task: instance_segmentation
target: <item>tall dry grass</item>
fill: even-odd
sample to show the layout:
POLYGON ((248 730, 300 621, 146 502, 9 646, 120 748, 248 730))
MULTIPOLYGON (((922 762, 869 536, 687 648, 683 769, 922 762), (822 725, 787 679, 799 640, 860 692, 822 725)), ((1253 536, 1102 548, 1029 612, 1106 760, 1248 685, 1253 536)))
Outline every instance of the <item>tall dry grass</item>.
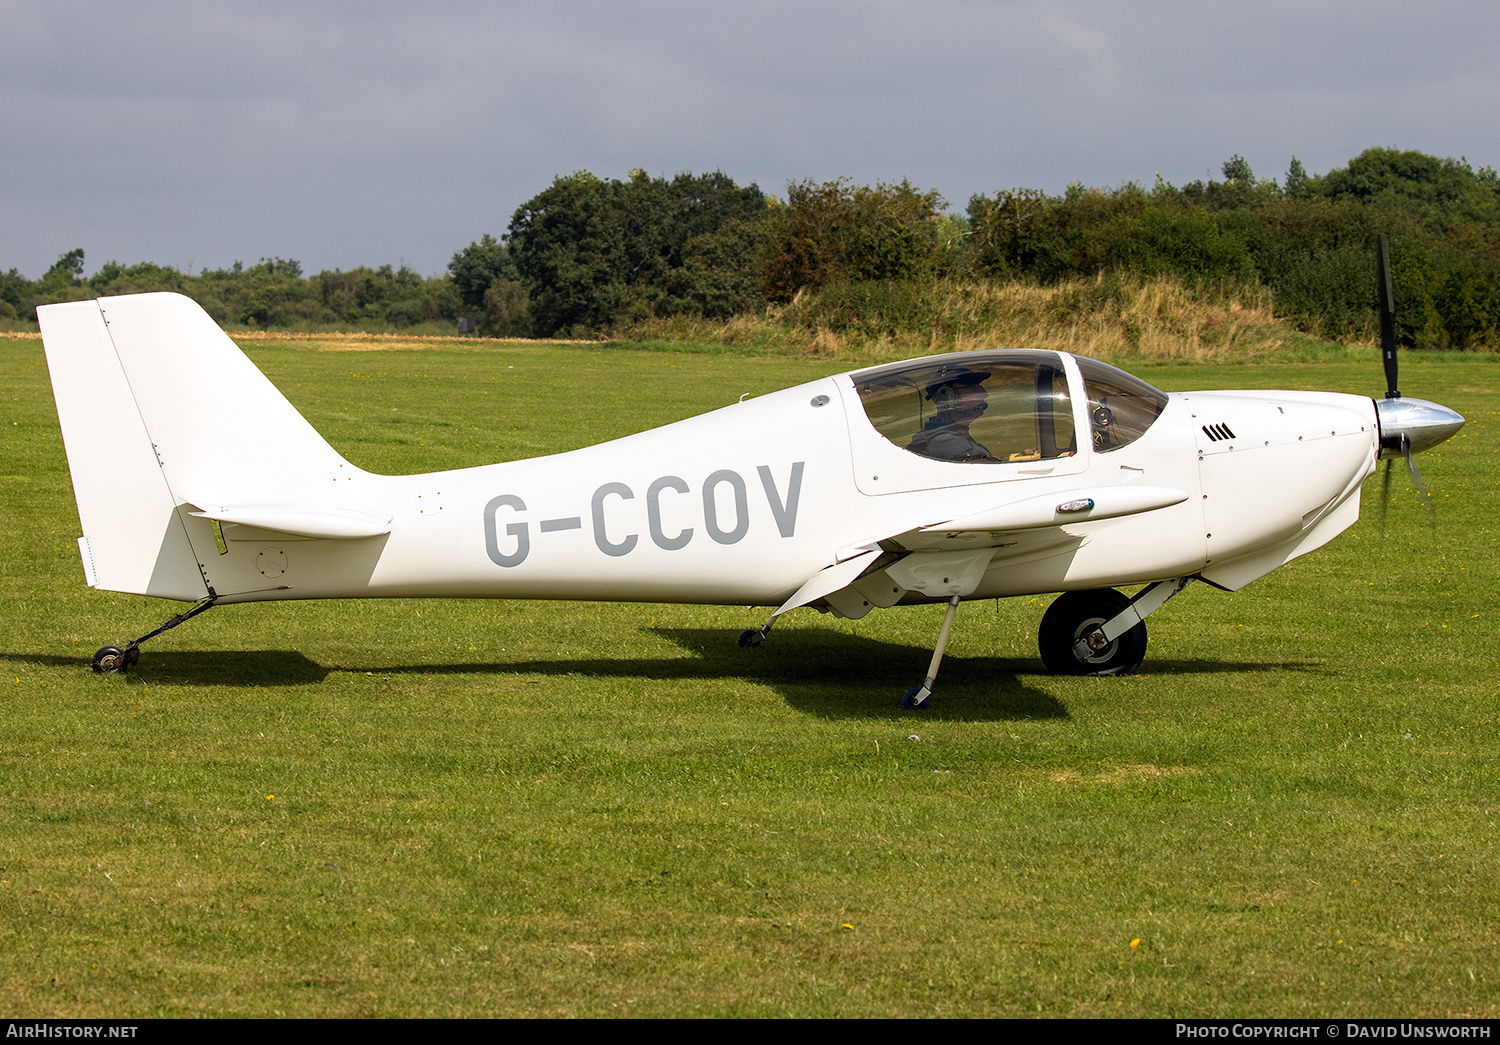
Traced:
POLYGON ((1059 350, 1111 360, 1143 359, 1218 362, 1288 355, 1308 339, 1276 319, 1268 289, 1247 287, 1195 291, 1174 280, 1114 277, 1044 286, 1022 283, 950 282, 923 286, 849 285, 801 295, 791 303, 719 322, 687 317, 642 321, 614 333, 625 340, 699 340, 782 354, 873 360, 955 351, 1024 348, 1059 350))

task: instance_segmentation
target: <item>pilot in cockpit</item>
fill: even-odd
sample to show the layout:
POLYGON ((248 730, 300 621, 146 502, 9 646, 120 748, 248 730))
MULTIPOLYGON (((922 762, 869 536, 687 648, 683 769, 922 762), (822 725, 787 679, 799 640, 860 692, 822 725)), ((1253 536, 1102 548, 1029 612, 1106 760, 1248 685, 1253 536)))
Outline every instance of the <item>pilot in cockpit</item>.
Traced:
POLYGON ((970 436, 969 426, 987 410, 989 393, 982 382, 991 376, 989 372, 979 372, 959 364, 948 364, 934 371, 927 381, 925 398, 934 405, 934 414, 908 444, 907 449, 924 457, 955 461, 995 461, 989 450, 970 436))

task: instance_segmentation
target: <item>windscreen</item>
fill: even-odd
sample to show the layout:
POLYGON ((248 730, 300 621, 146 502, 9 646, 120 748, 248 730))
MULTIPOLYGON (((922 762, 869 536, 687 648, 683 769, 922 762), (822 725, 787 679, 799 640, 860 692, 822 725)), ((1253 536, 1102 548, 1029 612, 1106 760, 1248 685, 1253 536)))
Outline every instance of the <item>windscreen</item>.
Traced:
POLYGON ((1154 422, 1164 409, 1168 401, 1167 395, 1149 384, 1120 369, 1092 359, 1079 357, 1077 361, 1084 380, 1087 397, 1093 449, 1097 452, 1107 452, 1127 445, 1140 437, 1154 422))

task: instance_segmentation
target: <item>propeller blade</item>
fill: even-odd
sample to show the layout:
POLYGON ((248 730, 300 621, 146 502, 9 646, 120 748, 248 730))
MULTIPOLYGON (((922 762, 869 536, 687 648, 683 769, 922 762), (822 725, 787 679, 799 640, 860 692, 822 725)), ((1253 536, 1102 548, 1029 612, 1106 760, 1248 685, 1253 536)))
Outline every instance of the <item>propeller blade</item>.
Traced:
POLYGON ((1386 532, 1387 515, 1390 497, 1390 490, 1391 474, 1394 461, 1387 458, 1382 479, 1380 501, 1380 533, 1383 540, 1386 532))
POLYGON ((1386 398, 1375 401, 1378 432, 1378 457, 1387 460, 1381 491, 1381 532, 1384 537, 1393 461, 1397 456, 1404 458, 1430 527, 1436 532, 1435 515, 1430 495, 1414 460, 1414 455, 1442 442, 1457 432, 1465 424, 1465 418, 1449 408, 1423 400, 1402 397, 1398 387, 1398 366, 1394 319, 1394 299, 1388 236, 1382 232, 1377 239, 1377 287, 1379 303, 1381 350, 1387 385, 1386 398))
POLYGON ((1398 366, 1394 319, 1394 299, 1388 237, 1382 232, 1377 241, 1378 264, 1377 283, 1379 303, 1382 359, 1388 388, 1386 399, 1398 399, 1401 394, 1398 388, 1398 366))
POLYGON ((1415 463, 1411 447, 1410 440, 1403 440, 1403 452, 1414 485, 1417 490, 1430 527, 1435 532, 1436 528, 1434 511, 1429 493, 1415 463))

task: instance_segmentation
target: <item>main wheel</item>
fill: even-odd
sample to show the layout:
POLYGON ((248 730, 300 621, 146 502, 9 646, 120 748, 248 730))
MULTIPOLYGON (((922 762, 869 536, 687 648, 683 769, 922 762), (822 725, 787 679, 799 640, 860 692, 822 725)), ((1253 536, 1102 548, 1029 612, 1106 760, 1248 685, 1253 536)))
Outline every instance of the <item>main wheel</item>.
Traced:
POLYGON ((1088 675, 1096 676, 1134 672, 1143 662, 1148 640, 1145 624, 1140 623, 1103 648, 1080 658, 1074 650, 1075 643, 1091 629, 1106 623, 1129 604, 1130 599, 1113 588, 1063 593, 1049 607, 1040 623, 1038 641, 1042 659, 1049 671, 1055 674, 1088 675))

